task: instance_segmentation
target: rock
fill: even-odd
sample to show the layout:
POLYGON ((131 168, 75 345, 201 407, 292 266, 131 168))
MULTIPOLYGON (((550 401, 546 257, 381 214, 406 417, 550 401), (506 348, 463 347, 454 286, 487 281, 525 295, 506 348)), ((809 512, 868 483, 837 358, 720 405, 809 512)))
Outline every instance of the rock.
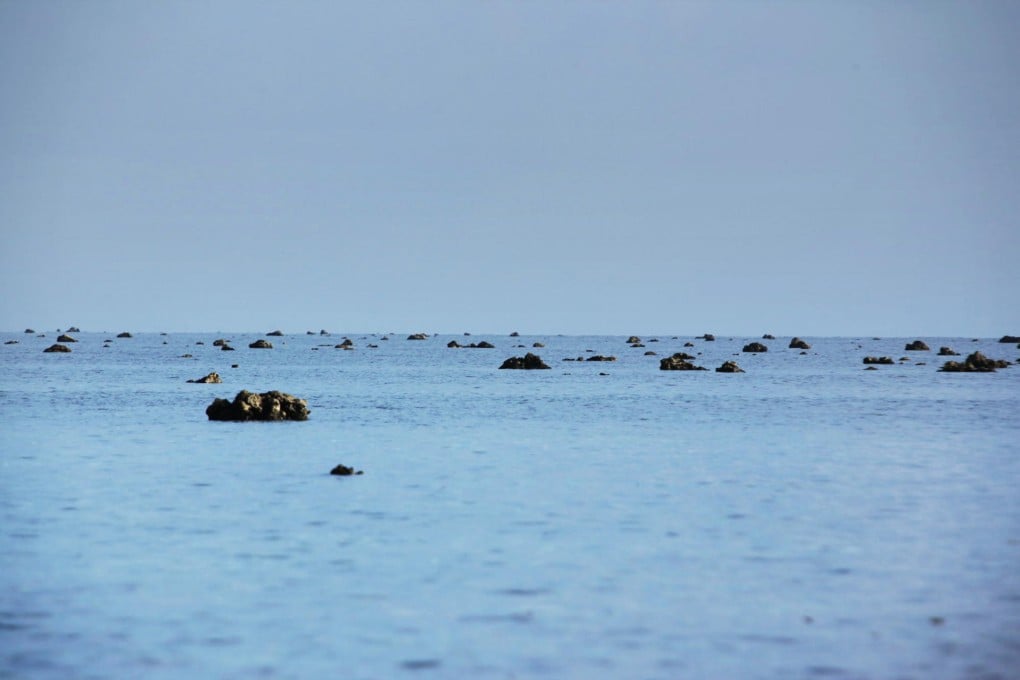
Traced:
POLYGON ((708 370, 703 367, 697 366, 689 362, 684 357, 693 358, 681 353, 677 353, 672 356, 664 358, 660 360, 660 370, 677 370, 682 371, 697 370, 701 371, 708 370))
POLYGON ((71 336, 66 334, 62 334, 57 338, 57 342, 61 342, 74 343, 79 342, 71 336))
POLYGON ((331 470, 330 474, 338 476, 347 476, 362 475, 363 471, 346 466, 342 464, 339 464, 331 470))
MULTIPOLYGON (((1004 343, 1016 343, 1020 344, 1020 336, 1005 335, 997 342, 1004 343)), ((35 332, 33 331, 25 331, 28 332, 35 332)))
POLYGON ((249 344, 248 347, 254 349, 258 348, 267 349, 272 349, 273 347, 272 343, 268 341, 263 339, 259 339, 254 342, 249 344))
POLYGON ((631 344, 631 345, 640 343, 641 341, 640 337, 635 336, 631 336, 626 340, 627 344, 631 344))
POLYGON ((757 342, 753 342, 744 346, 742 351, 746 353, 758 353, 767 352, 768 350, 767 346, 757 342))
POLYGON ((588 357, 585 361, 592 362, 615 362, 617 357, 613 356, 593 355, 595 356, 588 357))
POLYGON ((797 337, 794 337, 789 344, 788 348, 795 349, 807 350, 811 348, 810 344, 797 337))
POLYGON ((193 358, 193 355, 189 353, 186 353, 182 355, 181 354, 180 358, 193 358))
POLYGON ((522 369, 526 370, 539 369, 549 369, 550 367, 543 362, 539 356, 528 352, 524 357, 510 357, 498 368, 503 369, 522 369))
POLYGON ((220 338, 213 341, 213 346, 223 346, 227 344, 228 344, 228 340, 220 338))
POLYGON ((223 382, 217 372, 212 372, 201 378, 197 379, 191 379, 187 380, 187 383, 204 384, 219 384, 223 382))
POLYGON ((18 340, 9 340, 4 343, 6 345, 20 344, 18 340))
POLYGON ((715 341, 716 337, 712 334, 707 334, 707 333, 702 336, 700 336, 696 339, 702 339, 706 341, 715 341))
POLYGON ((29 334, 35 334, 36 332, 35 330, 30 328, 26 328, 24 332, 24 333, 29 334))
POLYGON ((741 369, 737 363, 733 361, 726 361, 719 367, 715 369, 716 372, 725 373, 742 373, 745 371, 741 369))
POLYGON ((75 326, 72 326, 67 329, 66 330, 67 333, 79 333, 81 332, 79 328, 75 326))
POLYGON ((44 353, 70 353, 72 350, 66 346, 61 344, 54 344, 49 347, 43 350, 44 353))
POLYGON ((219 348, 223 351, 235 351, 235 348, 232 347, 226 344, 224 344, 219 348))
POLYGON ((120 338, 132 338, 133 336, 131 333, 127 332, 121 332, 115 337, 120 338))
POLYGON ((890 365, 895 363, 892 358, 887 356, 879 357, 870 356, 866 356, 863 360, 863 364, 881 364, 890 365))
POLYGON ((996 360, 987 358, 980 352, 974 352, 968 356, 964 362, 948 361, 938 370, 941 372, 993 372, 998 368, 1006 368, 1011 364, 1004 360, 996 360))
POLYGON ((644 344, 640 343, 634 343, 630 345, 630 347, 635 348, 644 348, 645 346, 644 344))
POLYGON ((426 340, 428 337, 428 335, 424 333, 416 333, 408 336, 406 340, 426 340))
POLYGON ((232 364, 231 367, 232 368, 234 369, 239 368, 239 364, 232 364))
POLYGON ((939 348, 938 355, 941 356, 959 356, 959 353, 955 351, 949 347, 943 346, 939 348))
POLYGON ((353 341, 348 338, 344 338, 340 344, 335 346, 341 348, 349 348, 353 349, 354 345, 353 341))
POLYGON ((519 332, 515 331, 510 333, 510 337, 519 337, 519 332))
POLYGON ((290 420, 303 421, 308 419, 309 411, 305 400, 278 391, 274 391, 258 394, 243 390, 238 392, 233 401, 218 398, 205 410, 208 418, 215 421, 275 421, 290 420))
POLYGON ((658 354, 654 351, 649 350, 644 353, 644 356, 655 356, 658 354))
POLYGON ((198 341, 194 344, 204 346, 205 343, 202 341, 198 341))
POLYGON ((687 341, 689 342, 685 342, 683 346, 686 347, 693 347, 695 346, 694 343, 687 341))
POLYGON ((491 349, 495 348, 494 345, 486 341, 483 341, 478 343, 472 343, 466 347, 470 348, 474 348, 491 349))
POLYGON ((919 340, 914 341, 909 343, 905 346, 905 351, 929 351, 930 349, 923 341, 919 340))
POLYGON ((539 342, 534 342, 532 346, 534 348, 544 348, 545 346, 543 343, 539 342))
POLYGON ((655 338, 653 338, 648 341, 649 342, 659 342, 659 339, 655 338))
POLYGON ((461 348, 462 346, 455 340, 451 340, 451 341, 447 343, 447 347, 450 348, 461 348))
POLYGON ((771 334, 765 333, 762 337, 762 339, 767 340, 773 340, 776 338, 771 334))
POLYGON ((879 370, 874 366, 868 366, 863 370, 874 371, 879 370))
POLYGON ((266 334, 268 338, 269 337, 281 337, 285 334, 280 330, 275 330, 266 334))
POLYGON ((329 336, 330 334, 327 330, 323 329, 322 328, 319 332, 319 335, 322 336, 329 336))

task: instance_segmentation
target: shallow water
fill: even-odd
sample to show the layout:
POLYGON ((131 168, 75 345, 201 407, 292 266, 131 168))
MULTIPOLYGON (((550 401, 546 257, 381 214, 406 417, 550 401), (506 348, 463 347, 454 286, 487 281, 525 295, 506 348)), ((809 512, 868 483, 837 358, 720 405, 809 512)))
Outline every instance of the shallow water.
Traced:
MULTIPOLYGON (((7 333, 0 352, 0 678, 180 677, 511 678, 1012 678, 1020 667, 1020 366, 989 374, 938 374, 943 358, 902 350, 907 339, 806 338, 814 347, 804 356, 778 338, 764 355, 742 354, 745 338, 665 338, 631 349, 621 337, 439 336, 423 341, 354 334, 355 351, 333 350, 341 335, 273 337, 274 350, 247 349, 258 334, 142 334, 130 339, 85 332, 68 356, 41 353, 56 338, 7 333), (212 423, 203 414, 209 401, 241 390, 280 389, 308 399, 312 417, 303 423, 212 423), (657 361, 689 340, 707 369, 734 358, 747 373, 659 372, 657 361), (499 371, 503 359, 529 351, 542 355, 552 371, 499 371), (864 355, 910 356, 911 362, 864 372, 864 355), (339 462, 365 470, 363 477, 337 478, 327 472, 339 462), (447 349, 448 340, 493 342, 497 349, 447 349), (593 353, 618 356, 614 363, 560 361, 593 353), (224 376, 222 385, 185 384, 212 370, 224 376), (222 352, 211 342, 229 336, 237 352, 222 352)), ((926 343, 1015 361, 1018 348, 987 340, 924 338, 926 343)))

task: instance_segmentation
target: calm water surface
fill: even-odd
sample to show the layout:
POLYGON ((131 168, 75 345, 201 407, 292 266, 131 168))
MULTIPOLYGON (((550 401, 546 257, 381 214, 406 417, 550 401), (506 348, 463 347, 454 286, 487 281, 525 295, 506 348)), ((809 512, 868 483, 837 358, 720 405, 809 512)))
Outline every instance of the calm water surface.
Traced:
MULTIPOLYGON (((1017 678, 1020 670, 1020 366, 989 374, 941 374, 935 352, 904 352, 905 339, 806 338, 814 347, 804 356, 781 337, 759 356, 739 352, 746 339, 645 338, 645 348, 630 348, 622 337, 441 336, 409 342, 405 335, 352 335, 355 351, 334 350, 342 335, 273 337, 274 350, 247 349, 257 334, 79 334, 71 355, 42 354, 58 333, 43 338, 6 332, 0 354, 0 677, 21 678, 531 678, 1017 678), (304 423, 211 423, 203 412, 214 397, 230 397, 241 389, 280 389, 308 399, 312 418, 304 423), (746 374, 658 371, 658 358, 685 348, 709 369, 735 358, 746 374), (499 371, 504 358, 538 352, 552 371, 499 371), (864 372, 864 355, 911 356, 907 363, 864 372), (365 470, 361 477, 333 478, 328 471, 339 462, 365 470), (497 349, 447 349, 450 340, 493 342, 497 349), (615 363, 561 361, 594 353, 618 356, 615 363), (185 384, 214 369, 224 377, 221 385, 185 384), (231 338, 235 353, 211 346, 216 337, 231 338)), ((993 340, 926 338, 927 343, 1016 361, 1020 349, 993 340)))

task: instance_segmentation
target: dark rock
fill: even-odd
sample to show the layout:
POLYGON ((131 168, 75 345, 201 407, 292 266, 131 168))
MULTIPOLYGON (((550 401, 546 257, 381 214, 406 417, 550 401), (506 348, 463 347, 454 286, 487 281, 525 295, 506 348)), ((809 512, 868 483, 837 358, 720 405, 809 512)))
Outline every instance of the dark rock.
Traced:
POLYGON ((266 334, 268 338, 269 337, 281 337, 285 334, 280 330, 275 330, 266 334))
POLYGON ((771 334, 767 333, 763 335, 762 339, 767 340, 773 340, 776 338, 771 334))
POLYGON ((61 334, 57 339, 58 342, 74 343, 79 342, 71 336, 66 334, 61 334))
POLYGON ((744 372, 735 361, 726 361, 719 367, 715 369, 716 372, 725 373, 742 373, 744 372))
POLYGON ((768 350, 767 346, 757 342, 753 342, 744 346, 742 351, 746 353, 758 353, 767 352, 768 350))
POLYGON ((342 464, 339 464, 331 470, 330 475, 347 476, 362 475, 363 471, 354 469, 354 468, 346 466, 342 464))
POLYGON ((630 336, 627 340, 626 342, 631 345, 636 344, 641 342, 640 338, 636 336, 630 336))
POLYGON ((66 330, 67 333, 79 333, 81 332, 79 328, 75 326, 72 326, 67 329, 66 330))
POLYGON ((203 345, 203 347, 205 343, 202 341, 198 341, 194 344, 199 345, 203 345))
POLYGON ((503 369, 522 369, 526 370, 539 369, 549 369, 550 367, 543 362, 539 356, 528 352, 524 357, 510 357, 498 368, 503 369))
POLYGON ((329 336, 330 334, 327 330, 323 329, 322 328, 319 332, 319 335, 322 336, 329 336))
POLYGON ((653 338, 648 341, 649 342, 659 342, 659 339, 655 338, 653 338))
POLYGON ((617 357, 613 356, 593 355, 595 356, 588 357, 585 361, 592 362, 615 362, 617 357))
POLYGON ((428 335, 424 333, 416 333, 408 336, 406 340, 426 340, 428 337, 428 335))
POLYGON ((630 347, 635 348, 644 348, 645 346, 644 344, 640 343, 634 343, 630 345, 630 347))
POLYGON ((879 364, 890 365, 895 363, 892 358, 887 356, 879 357, 870 356, 866 356, 863 360, 863 364, 879 364))
POLYGON ((534 342, 532 346, 534 348, 544 348, 545 346, 543 343, 539 342, 534 342))
POLYGON ((993 372, 998 368, 1006 368, 1011 364, 1004 360, 989 359, 979 352, 975 352, 967 356, 965 362, 948 361, 940 368, 940 372, 993 372))
POLYGON ((677 370, 681 371, 696 370, 702 371, 707 370, 703 367, 697 366, 687 361, 684 357, 693 358, 681 353, 677 353, 670 357, 667 357, 660 360, 660 370, 677 370))
POLYGON ((349 338, 345 338, 339 345, 336 345, 336 347, 345 348, 352 348, 353 350, 354 345, 353 341, 349 338))
POLYGON ((308 330, 307 332, 306 330, 306 335, 311 336, 315 335, 314 331, 308 330))
POLYGON ((272 349, 273 347, 272 343, 268 341, 263 339, 259 339, 249 344, 248 347, 254 349, 258 348, 267 349, 272 349))
POLYGON ((131 333, 127 332, 121 332, 115 337, 120 338, 132 338, 133 336, 131 333))
POLYGON ((510 333, 510 337, 519 337, 519 332, 515 331, 510 333))
POLYGON ((9 340, 4 343, 6 345, 20 344, 19 343, 19 341, 15 340, 9 340))
POLYGON ((239 368, 239 364, 232 364, 231 367, 232 368, 234 369, 239 368))
POLYGON ((193 358, 193 355, 189 353, 188 353, 181 355, 180 358, 193 358))
POLYGON ((470 348, 474 348, 491 349, 495 348, 494 345, 486 341, 482 341, 478 343, 472 343, 466 347, 470 348))
POLYGON ((43 352, 48 353, 70 353, 72 350, 66 346, 61 344, 54 344, 49 347, 43 350, 43 352))
POLYGON ((187 380, 188 383, 203 384, 219 384, 223 382, 217 372, 212 372, 201 378, 197 379, 191 379, 187 380))
POLYGON ((644 353, 644 356, 655 356, 658 354, 654 351, 649 350, 644 353))
POLYGON ((707 333, 702 336, 700 336, 696 339, 702 339, 706 341, 715 341, 716 337, 712 334, 707 334, 707 333))
POLYGON ((35 330, 30 328, 26 328, 24 332, 24 333, 31 334, 35 334, 36 332, 35 330))
POLYGON ((223 346, 227 344, 228 344, 228 340, 220 338, 213 341, 213 346, 223 346))
POLYGON ((447 347, 450 348, 461 348, 462 346, 455 340, 451 340, 451 341, 447 343, 447 347))
MULTIPOLYGON (((1020 346, 1020 336, 1005 335, 997 342, 1004 343, 1018 343, 1020 346)), ((25 332, 30 332, 29 330, 25 332)))
POLYGON ((791 341, 788 348, 795 349, 799 349, 806 350, 810 349, 810 344, 795 336, 791 341))
POLYGON ((874 366, 868 366, 863 370, 874 371, 879 370, 874 366))
POLYGON ((305 400, 278 391, 274 391, 258 394, 243 390, 237 394, 232 402, 225 399, 215 399, 206 410, 208 419, 218 421, 275 421, 290 420, 303 421, 308 419, 309 411, 305 400))
POLYGON ((223 351, 235 351, 235 348, 232 347, 226 344, 224 344, 219 348, 223 351))
POLYGON ((930 349, 923 341, 919 340, 914 341, 909 343, 905 346, 905 351, 929 351, 930 349))
POLYGON ((695 346, 694 343, 687 341, 689 342, 685 342, 683 346, 686 347, 693 347, 695 346))
POLYGON ((943 346, 939 349, 938 356, 959 356, 959 353, 955 351, 949 347, 943 346))

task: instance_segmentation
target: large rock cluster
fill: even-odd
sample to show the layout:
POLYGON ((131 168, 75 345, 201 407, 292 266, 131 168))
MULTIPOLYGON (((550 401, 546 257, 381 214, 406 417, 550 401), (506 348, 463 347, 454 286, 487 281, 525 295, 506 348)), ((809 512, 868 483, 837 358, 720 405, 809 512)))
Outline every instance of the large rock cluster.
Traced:
POLYGON ((290 420, 303 421, 308 419, 309 410, 305 400, 278 391, 274 391, 258 394, 243 390, 238 392, 233 401, 217 398, 206 408, 206 413, 210 420, 219 421, 277 421, 290 420))
POLYGON ((939 370, 942 372, 993 372, 998 368, 1007 368, 1010 364, 1008 361, 991 359, 986 357, 980 352, 975 352, 967 356, 964 362, 952 361, 947 361, 939 370))
POLYGON ((695 365, 686 360, 693 357, 682 353, 677 353, 669 357, 667 357, 660 360, 660 370, 684 371, 693 370, 701 371, 708 370, 703 367, 695 365))

